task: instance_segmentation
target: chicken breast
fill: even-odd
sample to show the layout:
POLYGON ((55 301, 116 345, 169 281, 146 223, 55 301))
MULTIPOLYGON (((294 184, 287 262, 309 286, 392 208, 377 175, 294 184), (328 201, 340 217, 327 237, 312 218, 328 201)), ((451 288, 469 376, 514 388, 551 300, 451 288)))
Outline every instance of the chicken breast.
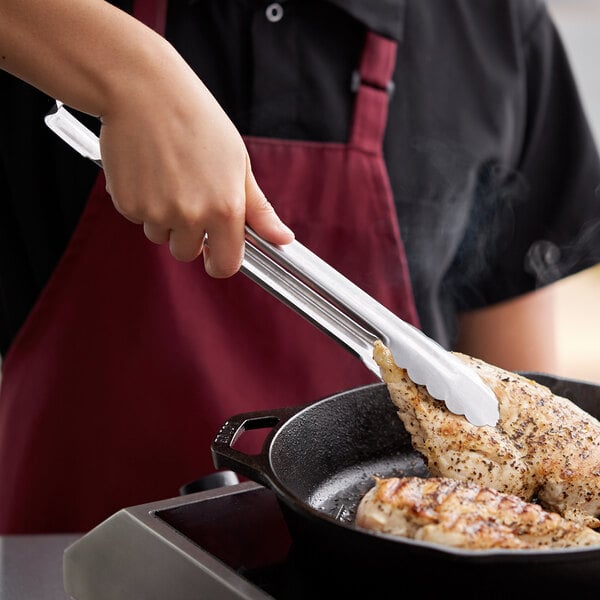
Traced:
POLYGON ((496 426, 474 426, 462 416, 451 413, 442 402, 432 398, 425 387, 413 383, 405 370, 396 365, 390 352, 381 342, 375 342, 374 355, 399 416, 410 435, 413 447, 425 457, 430 475, 454 478, 493 488, 503 493, 514 494, 528 502, 535 498, 543 507, 573 521, 595 528, 600 526, 600 427, 598 420, 567 399, 553 394, 549 388, 527 378, 491 365, 479 359, 456 353, 458 357, 477 372, 498 398, 500 416, 496 426))
POLYGON ((600 545, 600 534, 589 528, 542 509, 539 505, 526 502, 516 496, 505 494, 488 487, 481 487, 469 482, 446 478, 430 478, 409 477, 399 478, 376 479, 376 485, 364 495, 359 505, 355 522, 357 526, 370 530, 465 549, 540 549, 600 545))

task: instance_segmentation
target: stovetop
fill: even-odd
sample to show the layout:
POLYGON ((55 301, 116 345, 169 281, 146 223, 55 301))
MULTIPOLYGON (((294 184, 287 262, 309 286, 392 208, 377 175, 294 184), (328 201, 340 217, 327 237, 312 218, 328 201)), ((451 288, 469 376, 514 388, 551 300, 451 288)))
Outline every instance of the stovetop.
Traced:
POLYGON ((353 564, 353 552, 333 544, 334 550, 322 540, 311 543, 290 535, 280 504, 272 491, 253 482, 245 482, 121 510, 76 541, 65 550, 63 564, 65 590, 75 600, 199 600, 288 600, 355 597, 375 597, 410 588, 436 595, 459 589, 462 597, 480 599, 483 590, 488 600, 503 599, 516 593, 518 597, 533 597, 550 582, 554 591, 563 594, 576 590, 579 598, 597 597, 598 561, 596 552, 570 561, 569 555, 558 555, 556 562, 517 559, 514 563, 493 559, 487 564, 474 564, 450 557, 435 561, 417 553, 394 554, 376 574, 365 567, 363 552, 353 564))
MULTIPOLYGON (((335 556, 315 560, 318 549, 303 547, 292 540, 275 494, 269 490, 251 481, 121 510, 66 548, 63 561, 65 589, 74 600, 147 600, 161 598, 180 600, 207 598, 213 599, 280 600, 340 597, 344 594, 358 592, 355 578, 351 589, 345 589, 344 564, 337 561, 335 556)), ((365 581, 365 591, 372 588, 372 582, 365 581)))
POLYGON ((65 551, 63 567, 66 591, 77 600, 174 598, 181 599, 202 597, 224 599, 232 598, 251 599, 286 598, 287 560, 293 545, 274 494, 258 484, 246 482, 121 510, 79 539, 65 551))

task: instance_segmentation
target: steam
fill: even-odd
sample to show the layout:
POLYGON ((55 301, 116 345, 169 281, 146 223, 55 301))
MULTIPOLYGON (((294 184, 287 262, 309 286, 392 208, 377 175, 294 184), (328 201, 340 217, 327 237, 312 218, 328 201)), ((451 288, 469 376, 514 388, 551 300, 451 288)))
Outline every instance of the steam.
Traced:
POLYGON ((595 220, 587 223, 573 241, 560 247, 554 242, 547 240, 538 240, 531 245, 525 259, 525 268, 527 272, 534 276, 538 287, 557 281, 569 273, 574 273, 581 269, 596 264, 600 261, 600 248, 597 241, 600 237, 600 220, 595 220))
POLYGON ((525 258, 525 271, 534 276, 536 280, 536 287, 541 287, 559 279, 564 271, 561 265, 561 259, 562 253, 558 245, 548 240, 540 240, 533 243, 530 247, 525 258))

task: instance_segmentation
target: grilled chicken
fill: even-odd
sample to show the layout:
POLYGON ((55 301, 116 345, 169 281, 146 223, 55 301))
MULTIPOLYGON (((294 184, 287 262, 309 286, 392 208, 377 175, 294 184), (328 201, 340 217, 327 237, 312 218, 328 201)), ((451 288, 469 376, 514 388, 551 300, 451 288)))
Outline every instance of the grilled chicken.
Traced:
POLYGON ((516 495, 527 502, 536 499, 545 509, 555 512, 568 519, 593 528, 600 527, 600 431, 600 422, 568 399, 555 395, 545 386, 512 372, 506 371, 464 354, 454 354, 477 372, 498 398, 500 418, 496 426, 474 426, 462 416, 451 413, 442 402, 432 398, 425 387, 413 383, 405 370, 396 365, 390 352, 381 342, 375 342, 374 355, 399 416, 410 435, 413 447, 425 457, 430 475, 454 478, 493 488, 501 492, 516 495))
POLYGON ((600 545, 600 533, 580 524, 566 519, 555 513, 545 511, 539 505, 526 502, 516 496, 502 493, 488 487, 481 487, 469 482, 446 478, 429 478, 408 477, 400 478, 376 479, 376 485, 364 495, 359 505, 355 522, 360 527, 370 530, 465 549, 540 549, 600 545))

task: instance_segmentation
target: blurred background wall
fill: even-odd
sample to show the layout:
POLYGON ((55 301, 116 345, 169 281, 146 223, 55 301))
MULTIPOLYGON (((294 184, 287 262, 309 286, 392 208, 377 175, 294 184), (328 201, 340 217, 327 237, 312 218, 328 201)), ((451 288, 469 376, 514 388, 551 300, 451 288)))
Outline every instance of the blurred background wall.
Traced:
MULTIPOLYGON (((574 276, 557 285, 559 289, 556 308, 556 322, 558 341, 560 375, 600 382, 600 266, 574 276)), ((566 47, 582 97, 596 140, 600 145, 600 0, 546 0, 554 17, 566 47)), ((600 181, 598 191, 600 202, 600 181)))

